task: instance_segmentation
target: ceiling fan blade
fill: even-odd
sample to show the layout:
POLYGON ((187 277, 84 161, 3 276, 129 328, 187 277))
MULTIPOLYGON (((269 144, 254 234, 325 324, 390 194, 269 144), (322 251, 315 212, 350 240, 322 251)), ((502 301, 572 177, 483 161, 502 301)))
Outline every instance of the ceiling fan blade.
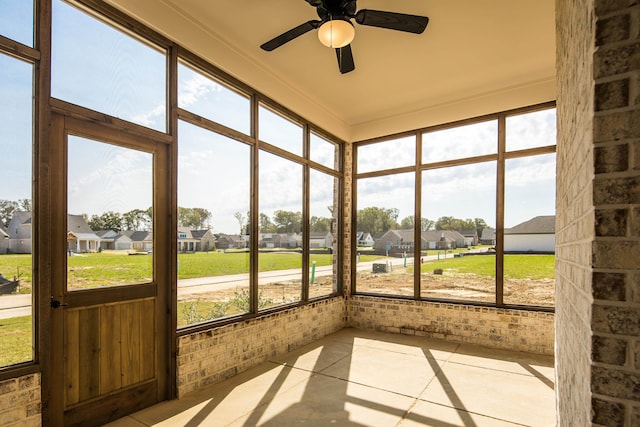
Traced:
POLYGON ((318 20, 313 20, 304 23, 280 35, 265 43, 260 46, 263 50, 268 51, 272 51, 277 48, 294 39, 310 31, 317 28, 322 22, 318 20))
POLYGON ((420 34, 424 31, 429 21, 428 17, 383 11, 362 9, 355 14, 356 22, 362 25, 371 26, 395 30, 413 33, 420 34))
POLYGON ((353 71, 355 68, 351 47, 351 45, 348 45, 341 48, 337 48, 335 49, 337 57, 340 72, 343 74, 353 71))

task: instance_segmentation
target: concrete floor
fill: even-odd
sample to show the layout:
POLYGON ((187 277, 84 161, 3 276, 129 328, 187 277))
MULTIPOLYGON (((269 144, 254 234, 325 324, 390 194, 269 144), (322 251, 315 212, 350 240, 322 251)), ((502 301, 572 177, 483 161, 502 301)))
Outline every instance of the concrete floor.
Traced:
POLYGON ((552 357, 513 352, 404 335, 386 334, 354 329, 345 329, 321 340, 272 360, 221 383, 174 401, 164 402, 112 423, 109 427, 166 426, 401 426, 467 426, 555 426, 554 370, 552 357))

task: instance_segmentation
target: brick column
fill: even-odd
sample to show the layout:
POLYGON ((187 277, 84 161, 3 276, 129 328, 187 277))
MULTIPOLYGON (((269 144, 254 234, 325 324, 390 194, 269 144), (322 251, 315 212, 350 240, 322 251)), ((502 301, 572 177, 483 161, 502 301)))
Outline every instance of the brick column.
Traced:
POLYGON ((557 235, 558 239, 557 262, 556 353, 558 410, 559 425, 640 426, 640 3, 636 0, 557 0, 558 150, 557 235))
POLYGON ((595 211, 595 237, 592 247, 592 290, 594 301, 592 309, 592 362, 591 373, 593 424, 635 426, 640 424, 640 137, 640 3, 636 1, 597 0, 595 4, 596 26, 594 65, 595 92, 593 137, 594 147, 594 166, 593 199, 595 211))

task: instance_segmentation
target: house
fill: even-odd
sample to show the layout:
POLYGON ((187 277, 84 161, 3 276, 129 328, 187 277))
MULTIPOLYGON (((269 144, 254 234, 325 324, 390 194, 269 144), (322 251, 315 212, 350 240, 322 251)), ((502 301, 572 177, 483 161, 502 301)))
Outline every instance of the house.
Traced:
POLYGON ((538 216, 505 230, 504 235, 504 252, 518 252, 555 253, 555 215, 549 216, 538 216))
POLYGON ((375 246, 375 241, 370 233, 366 232, 357 232, 356 235, 356 245, 359 247, 371 247, 375 246))
MULTIPOLYGON (((387 254, 395 252, 408 252, 413 253, 414 243, 414 229, 405 229, 403 230, 389 230, 375 241, 375 250, 376 254, 387 254)), ((432 230, 430 231, 422 231, 420 248, 421 250, 434 249, 454 249, 460 247, 465 247, 465 238, 459 232, 452 230, 432 230)))
POLYGON ((468 230, 461 230, 457 231, 464 237, 465 245, 463 246, 473 246, 477 245, 479 241, 478 234, 476 229, 470 229, 468 230))
POLYGON ((178 227, 178 252, 194 252, 215 250, 216 246, 216 236, 208 229, 200 230, 196 230, 185 227, 178 227))
POLYGON ((330 232, 309 232, 309 248, 332 248, 333 237, 330 232))
POLYGON ((116 232, 112 230, 101 230, 94 232, 101 238, 100 245, 100 250, 133 250, 133 244, 131 239, 128 235, 123 232, 116 232))
POLYGON ((221 233, 216 236, 216 243, 215 247, 218 249, 243 249, 248 247, 248 236, 240 235, 230 235, 221 233))
POLYGON ((295 233, 264 233, 260 236, 259 243, 259 247, 264 248, 293 248, 302 247, 302 235, 295 233))
POLYGON ((75 215, 69 214, 67 217, 67 249, 69 253, 96 252, 100 249, 100 243, 101 239, 88 225, 83 215, 75 215))
POLYGON ((485 245, 490 245, 495 246, 496 242, 496 230, 492 228, 486 228, 482 230, 482 233, 479 240, 479 243, 485 245))
POLYGON ((1 222, 0 225, 0 254, 8 253, 9 251, 9 237, 8 230, 1 222))
POLYGON ((32 217, 31 212, 19 211, 14 211, 11 221, 10 221, 7 229, 7 233, 9 237, 8 248, 10 253, 23 254, 32 253, 32 217))
POLYGON ((153 250, 153 233, 149 231, 122 231, 122 233, 131 239, 132 243, 132 249, 138 251, 147 252, 153 250))

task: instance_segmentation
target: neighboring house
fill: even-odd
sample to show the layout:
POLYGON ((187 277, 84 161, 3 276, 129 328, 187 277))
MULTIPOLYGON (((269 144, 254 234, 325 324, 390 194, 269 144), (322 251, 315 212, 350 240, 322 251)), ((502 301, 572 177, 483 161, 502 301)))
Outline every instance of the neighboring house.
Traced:
POLYGON ((209 229, 201 230, 196 230, 185 227, 178 227, 178 252, 197 252, 215 250, 216 248, 216 237, 209 229))
POLYGON ((486 228, 482 230, 482 233, 479 240, 481 244, 495 246, 496 242, 496 230, 491 228, 486 228))
POLYGON ((31 212, 19 211, 14 211, 12 218, 8 226, 7 233, 9 236, 9 240, 8 244, 9 252, 14 253, 23 254, 32 253, 32 217, 31 212))
POLYGON ((101 238, 100 245, 100 250, 133 250, 133 243, 130 237, 123 232, 116 232, 112 230, 100 230, 95 233, 101 238))
POLYGON ((458 232, 464 237, 465 245, 466 246, 475 246, 477 245, 479 241, 478 234, 476 229, 471 229, 469 230, 459 230, 458 232))
POLYGON ((302 246, 302 238, 301 234, 291 233, 265 233, 260 236, 259 247, 266 248, 294 248, 302 246))
POLYGON ((228 249, 243 249, 248 247, 248 238, 244 236, 240 235, 236 235, 218 234, 216 237, 216 248, 225 250, 228 249))
POLYGON ((9 238, 8 229, 4 227, 4 225, 0 223, 0 254, 4 254, 9 252, 9 238))
POLYGON ((532 252, 555 253, 555 216, 551 216, 538 216, 508 229, 505 229, 504 242, 504 252, 532 252))
MULTIPOLYGON (((378 254, 405 252, 413 253, 414 243, 414 229, 406 229, 404 230, 389 230, 375 241, 375 252, 378 254)), ((420 247, 422 250, 431 249, 454 249, 460 247, 465 247, 465 238, 459 232, 451 230, 436 230, 434 231, 422 231, 420 247)))
POLYGON ((356 234, 356 238, 357 246, 360 247, 373 247, 375 246, 375 242, 371 234, 367 232, 357 232, 356 234))
POLYGON ((82 215, 76 215, 68 214, 67 219, 67 250, 70 252, 80 253, 85 252, 95 252, 99 251, 101 238, 89 227, 82 215))
POLYGON ((333 243, 333 238, 331 232, 311 232, 309 236, 309 248, 331 248, 333 243))
POLYGON ((214 234, 208 229, 203 230, 191 230, 192 237, 198 240, 196 251, 202 251, 207 252, 216 249, 216 238, 214 234))
POLYGON ((148 231, 134 231, 129 230, 120 232, 125 235, 131 239, 132 243, 132 249, 138 251, 153 251, 153 233, 148 231))

